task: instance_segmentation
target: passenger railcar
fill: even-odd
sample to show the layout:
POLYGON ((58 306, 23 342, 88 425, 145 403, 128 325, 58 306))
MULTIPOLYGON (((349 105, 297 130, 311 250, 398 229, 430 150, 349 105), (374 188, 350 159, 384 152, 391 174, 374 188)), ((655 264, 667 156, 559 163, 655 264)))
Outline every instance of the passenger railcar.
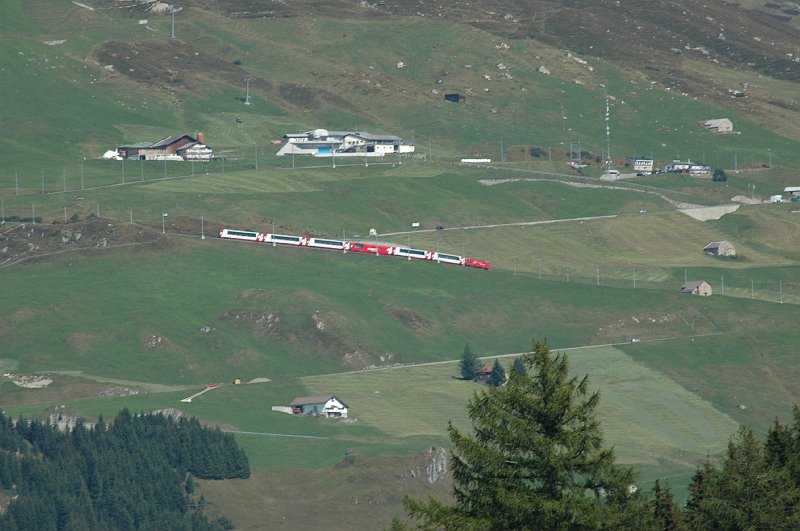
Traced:
POLYGON ((219 234, 220 238, 278 245, 301 246, 347 252, 347 251, 387 256, 396 256, 410 259, 432 261, 449 264, 467 266, 487 270, 492 267, 488 261, 434 251, 373 243, 332 239, 268 233, 263 233, 255 231, 234 229, 220 229, 219 234))
POLYGON ((431 251, 429 251, 404 247, 390 247, 388 254, 395 256, 405 257, 409 259, 426 260, 431 260, 432 255, 431 251))
POLYGON ((220 229, 220 238, 232 239, 246 241, 261 242, 265 241, 266 235, 262 233, 254 231, 231 229, 220 229))

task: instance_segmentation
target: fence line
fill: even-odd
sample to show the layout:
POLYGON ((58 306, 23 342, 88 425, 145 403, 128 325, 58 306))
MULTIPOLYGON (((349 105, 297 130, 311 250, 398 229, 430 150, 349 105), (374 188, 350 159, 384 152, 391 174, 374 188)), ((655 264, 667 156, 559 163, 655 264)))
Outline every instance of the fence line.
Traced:
MULTIPOLYGON (((711 285, 714 297, 722 296, 755 299, 780 303, 800 304, 800 283, 792 280, 795 276, 789 271, 785 272, 785 278, 767 278, 749 274, 751 270, 730 269, 704 266, 656 266, 649 264, 589 263, 567 263, 560 257, 542 255, 530 257, 493 257, 491 275, 507 275, 520 282, 561 282, 584 285, 588 290, 592 287, 649 290, 670 290, 679 292, 685 280, 704 280, 711 285)), ((169 212, 139 214, 132 208, 117 207, 109 212, 100 212, 103 219, 149 227, 154 231, 168 234, 216 239, 219 226, 218 222, 210 221, 201 213, 189 213, 173 210, 169 212)), ((37 224, 29 228, 42 234, 74 226, 71 211, 53 207, 36 210, 37 224)), ((447 250, 465 255, 465 250, 452 243, 453 248, 447 250)), ((14 225, 6 222, 5 229, 0 235, 1 240, 14 225)), ((82 219, 100 218, 95 211, 82 219)), ((31 224, 29 216, 21 222, 31 224)), ((138 245, 153 243, 149 241, 134 243, 138 245)), ((332 238, 341 236, 331 233, 332 238)), ((6 262, 1 267, 11 265, 6 262)))

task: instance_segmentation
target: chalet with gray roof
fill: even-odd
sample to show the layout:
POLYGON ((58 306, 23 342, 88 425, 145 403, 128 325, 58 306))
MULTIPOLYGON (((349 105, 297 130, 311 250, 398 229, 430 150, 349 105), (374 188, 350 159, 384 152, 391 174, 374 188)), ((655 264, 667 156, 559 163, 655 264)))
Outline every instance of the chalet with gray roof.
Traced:
POLYGON ((700 296, 710 296, 712 292, 711 286, 704 280, 696 280, 692 281, 687 281, 682 285, 681 292, 684 293, 700 296))
POLYGON ((137 143, 120 146, 116 149, 122 159, 147 160, 174 160, 178 161, 189 160, 211 160, 213 151, 204 144, 204 138, 202 133, 198 133, 196 137, 185 134, 169 136, 154 143, 148 142, 137 143))

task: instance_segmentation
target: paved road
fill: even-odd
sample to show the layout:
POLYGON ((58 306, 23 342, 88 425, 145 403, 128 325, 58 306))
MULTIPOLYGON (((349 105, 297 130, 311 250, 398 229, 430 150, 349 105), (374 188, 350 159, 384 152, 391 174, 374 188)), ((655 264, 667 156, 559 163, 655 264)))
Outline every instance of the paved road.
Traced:
MULTIPOLYGON (((333 376, 344 375, 374 371, 388 370, 440 365, 459 363, 461 358, 456 359, 446 360, 440 361, 397 365, 334 373, 312 376, 333 376)), ((578 350, 616 346, 628 345, 633 344, 629 341, 621 342, 561 348, 550 348, 554 352, 564 352, 578 350)), ((714 333, 694 335, 690 336, 674 336, 662 338, 648 339, 642 339, 635 344, 658 342, 679 339, 691 339, 705 337, 722 335, 723 331, 714 333)), ((487 355, 479 356, 484 359, 493 358, 508 358, 521 356, 527 352, 518 352, 503 354, 487 355)))
POLYGON ((260 432, 241 431, 235 430, 220 430, 226 433, 230 433, 236 435, 249 435, 272 436, 278 437, 299 438, 307 439, 324 440, 328 440, 330 437, 303 435, 260 432))
MULTIPOLYGON (((546 224, 562 223, 567 222, 600 220, 616 218, 618 215, 604 215, 602 216, 596 216, 572 218, 545 220, 508 223, 480 225, 453 227, 439 229, 442 231, 465 230, 482 229, 513 226, 528 226, 546 224)), ((378 237, 403 235, 422 233, 437 232, 437 229, 419 229, 408 231, 384 233, 379 234, 378 237)))

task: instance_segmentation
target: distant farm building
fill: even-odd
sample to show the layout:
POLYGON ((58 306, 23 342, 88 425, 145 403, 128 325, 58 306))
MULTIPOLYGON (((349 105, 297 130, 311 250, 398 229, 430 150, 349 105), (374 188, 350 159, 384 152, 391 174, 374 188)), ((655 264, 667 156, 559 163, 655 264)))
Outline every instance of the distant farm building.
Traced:
POLYGON ((688 281, 684 283, 680 292, 699 296, 708 296, 712 295, 712 290, 710 285, 706 281, 700 280, 695 281, 688 281))
POLYGON ((633 171, 638 172, 644 172, 649 173, 653 171, 654 167, 654 160, 652 159, 632 157, 627 157, 625 164, 626 167, 630 167, 633 171))
POLYGON ((449 93, 444 95, 444 99, 451 102, 456 103, 461 103, 465 102, 466 98, 465 96, 458 93, 449 93))
POLYGON ((705 246, 703 250, 706 253, 712 256, 735 256, 736 252, 735 248, 729 241, 722 241, 712 242, 705 246))
POLYGON ((711 171, 710 167, 708 165, 696 163, 689 160, 685 161, 673 160, 666 165, 665 170, 670 173, 682 173, 694 176, 710 175, 711 171))
POLYGON ((301 133, 284 135, 285 143, 276 154, 277 156, 296 155, 309 155, 315 157, 381 157, 392 154, 412 153, 415 149, 413 145, 405 143, 402 138, 392 135, 375 135, 363 132, 335 131, 329 131, 325 129, 315 129, 317 130, 301 133))
POLYGON ((144 160, 206 161, 211 159, 214 152, 204 144, 204 138, 202 133, 198 133, 196 138, 186 134, 167 137, 155 143, 145 142, 120 146, 116 149, 122 159, 144 160))
POLYGON ((726 118, 720 119, 712 119, 704 121, 704 126, 710 131, 716 133, 729 133, 733 132, 733 126, 731 120, 726 118))
POLYGON ((800 187, 796 186, 790 186, 784 188, 784 194, 795 195, 800 195, 800 187))
POLYGON ((328 395, 323 396, 299 397, 290 402, 289 406, 294 414, 308 414, 327 417, 344 418, 348 418, 348 406, 335 396, 328 395))
POLYGON ((474 375, 475 381, 480 382, 486 382, 490 378, 494 368, 490 365, 486 365, 475 370, 474 375))

